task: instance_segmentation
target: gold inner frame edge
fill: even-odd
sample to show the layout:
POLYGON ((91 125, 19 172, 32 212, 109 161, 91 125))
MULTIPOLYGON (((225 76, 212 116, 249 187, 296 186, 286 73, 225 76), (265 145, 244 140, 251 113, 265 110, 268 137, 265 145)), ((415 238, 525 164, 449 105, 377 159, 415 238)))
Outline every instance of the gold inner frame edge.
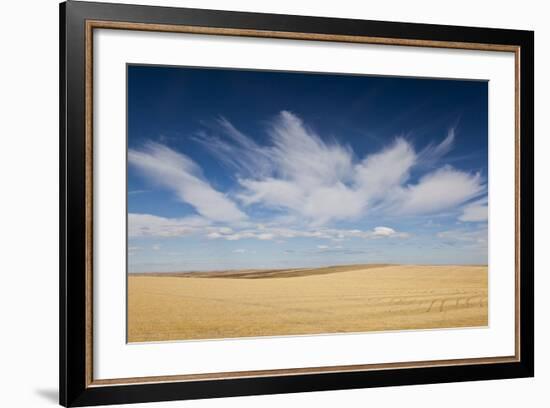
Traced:
POLYGON ((87 20, 85 27, 85 191, 85 264, 86 308, 85 383, 86 387, 193 381, 200 381, 257 377, 365 371, 427 367, 456 366, 478 364, 510 363, 520 361, 520 276, 520 92, 520 46, 500 44, 493 44, 377 37, 244 29, 189 26, 145 23, 133 23, 117 21, 87 20), (105 379, 93 379, 93 372, 93 33, 93 29, 115 29, 137 31, 162 32, 247 37, 303 40, 437 48, 506 52, 513 52, 515 60, 515 226, 515 354, 511 356, 422 361, 295 368, 178 375, 105 379))

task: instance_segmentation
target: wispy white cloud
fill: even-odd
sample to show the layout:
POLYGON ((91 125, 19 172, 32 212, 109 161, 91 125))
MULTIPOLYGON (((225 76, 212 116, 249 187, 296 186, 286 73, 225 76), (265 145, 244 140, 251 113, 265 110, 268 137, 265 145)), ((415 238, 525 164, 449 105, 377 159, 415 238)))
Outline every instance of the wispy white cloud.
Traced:
POLYGON ((168 218, 147 214, 142 214, 130 213, 128 216, 128 235, 130 238, 139 237, 175 237, 189 235, 204 230, 204 227, 211 223, 202 217, 194 216, 179 218, 168 218))
POLYGON ((450 128, 447 135, 440 143, 436 144, 432 142, 429 145, 422 149, 418 155, 419 162, 425 165, 431 165, 435 163, 451 151, 454 145, 455 137, 455 128, 450 128))
POLYGON ((129 213, 128 218, 128 234, 130 238, 149 237, 182 237, 191 235, 202 236, 208 239, 221 239, 229 241, 237 241, 245 239, 253 239, 263 241, 282 241, 295 238, 311 238, 335 241, 341 241, 354 238, 372 239, 381 238, 408 238, 411 234, 397 231, 392 228, 382 226, 376 227, 371 230, 324 228, 325 227, 299 229, 269 225, 244 223, 240 226, 229 227, 215 224, 204 218, 196 216, 180 218, 168 218, 147 214, 129 213))
POLYGON ((186 156, 158 143, 148 143, 142 150, 128 149, 128 161, 153 182, 174 192, 180 200, 193 206, 199 214, 211 220, 229 222, 245 219, 246 215, 241 211, 233 201, 224 194, 216 190, 203 178, 201 170, 198 165, 186 156))
POLYGON ((391 201, 391 199, 399 190, 401 185, 407 181, 409 177, 411 168, 416 164, 417 160, 416 154, 411 144, 402 138, 397 138, 391 145, 380 152, 369 155, 365 158, 355 168, 354 178, 356 182, 358 193, 363 195, 373 203, 380 200, 391 201))
POLYGON ((389 215, 416 214, 429 214, 454 208, 486 191, 486 187, 480 174, 472 174, 446 166, 442 166, 427 174, 414 183, 409 182, 411 172, 414 167, 434 166, 451 150, 455 142, 455 132, 452 128, 441 142, 431 144, 417 153, 411 143, 401 137, 396 138, 390 145, 380 151, 358 159, 350 147, 334 141, 328 143, 292 113, 283 110, 270 124, 268 128, 271 144, 262 147, 238 130, 227 119, 221 119, 218 124, 227 137, 223 139, 203 135, 197 139, 224 162, 239 170, 238 179, 242 190, 235 195, 245 207, 257 205, 308 220, 311 225, 325 225, 333 221, 358 219, 375 210, 389 215))
POLYGON ((268 150, 260 146, 254 141, 242 133, 237 129, 226 119, 222 117, 215 121, 215 128, 224 135, 224 138, 201 131, 196 134, 193 139, 198 142, 218 159, 241 174, 265 174, 269 172, 272 165, 268 150))
POLYGON ((251 228, 225 233, 221 232, 219 228, 213 227, 207 227, 210 231, 206 236, 211 239, 224 239, 230 241, 236 241, 244 239, 271 240, 283 240, 297 238, 312 238, 336 241, 341 241, 354 238, 370 239, 383 238, 409 238, 410 234, 403 232, 399 232, 387 227, 377 227, 372 230, 365 231, 356 229, 318 228, 300 230, 291 228, 269 227, 262 226, 258 228, 251 228))
POLYGON ((133 191, 128 191, 129 196, 130 195, 141 194, 149 192, 149 190, 131 190, 133 191))
POLYGON ((381 236, 390 236, 394 234, 395 234, 395 230, 391 229, 393 228, 385 227, 376 227, 374 230, 374 235, 381 236))
MULTIPOLYGON (((333 140, 325 140, 293 113, 282 111, 266 128, 270 141, 263 146, 240 131, 224 117, 217 120, 214 134, 202 132, 194 138, 223 163, 234 170, 237 183, 230 196, 214 189, 204 177, 198 165, 186 156, 160 144, 150 143, 140 150, 129 149, 129 162, 140 170, 153 182, 175 193, 180 200, 193 206, 199 215, 210 222, 228 224, 232 227, 250 219, 246 213, 253 214, 256 207, 271 211, 271 217, 284 217, 297 220, 326 235, 326 226, 339 221, 355 221, 372 214, 391 216, 433 214, 457 209, 469 201, 477 199, 486 193, 486 184, 481 174, 466 172, 440 163, 456 142, 455 132, 453 128, 441 142, 430 144, 417 153, 411 142, 402 137, 397 138, 381 151, 360 157, 348 146, 333 140), (411 172, 425 170, 427 163, 432 170, 415 181, 411 180, 411 172)), ((312 232, 303 228, 301 232, 291 231, 258 231, 241 228, 232 231, 210 230, 207 237, 214 239, 236 240, 250 238, 263 240, 282 239, 312 232)), ((465 206, 460 218, 464 221, 480 218, 481 208, 465 206)), ((382 230, 365 232, 369 237, 398 236, 402 233, 382 230)), ((349 235, 349 231, 330 234, 330 239, 341 239, 339 235, 349 235)))
POLYGON ((298 117, 289 112, 283 111, 271 124, 268 130, 272 144, 263 148, 265 159, 256 171, 252 171, 239 179, 243 190, 238 196, 244 205, 258 204, 271 208, 289 211, 320 225, 332 220, 355 218, 361 215, 366 205, 366 200, 356 194, 346 183, 352 182, 353 168, 353 153, 349 147, 323 141, 314 131, 306 127, 298 117))
POLYGON ((462 215, 459 218, 460 221, 469 222, 483 222, 488 220, 488 213, 487 198, 483 198, 485 199, 477 200, 464 206, 462 215))
POLYGON ((420 214, 433 213, 455 207, 474 197, 478 196, 486 190, 486 186, 482 183, 481 177, 479 173, 473 174, 466 173, 455 169, 449 166, 445 166, 422 177, 418 183, 413 185, 409 185, 398 191, 396 196, 398 203, 394 208, 399 212, 409 214, 420 214))

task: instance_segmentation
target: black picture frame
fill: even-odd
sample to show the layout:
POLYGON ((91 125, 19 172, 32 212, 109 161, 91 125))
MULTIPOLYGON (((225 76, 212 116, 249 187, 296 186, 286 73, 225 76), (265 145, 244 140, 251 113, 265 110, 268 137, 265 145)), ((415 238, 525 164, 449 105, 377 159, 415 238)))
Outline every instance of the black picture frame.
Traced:
POLYGON ((482 380, 527 377, 534 377, 534 33, 529 31, 373 21, 160 7, 68 1, 60 5, 60 309, 60 403, 65 406, 81 406, 268 394, 482 380), (264 30, 272 32, 310 33, 327 35, 362 36, 377 38, 501 45, 518 47, 520 69, 519 80, 518 129, 521 135, 521 145, 517 151, 520 166, 519 197, 521 204, 518 221, 520 254, 516 262, 521 271, 518 282, 519 294, 518 352, 520 357, 517 361, 482 364, 439 365, 377 370, 314 373, 278 376, 272 375, 254 377, 129 384, 109 384, 95 385, 89 381, 87 354, 88 341, 87 310, 91 301, 86 280, 87 233, 86 207, 88 199, 86 189, 86 22, 91 20, 252 30, 264 30))

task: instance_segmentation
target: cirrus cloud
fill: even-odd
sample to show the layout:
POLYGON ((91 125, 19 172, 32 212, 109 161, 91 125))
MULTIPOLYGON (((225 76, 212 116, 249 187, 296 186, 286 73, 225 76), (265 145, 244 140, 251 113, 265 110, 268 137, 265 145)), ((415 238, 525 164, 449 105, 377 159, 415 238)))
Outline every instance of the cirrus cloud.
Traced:
POLYGON ((203 230, 211 222, 201 217, 195 216, 191 216, 180 218, 167 218, 149 214, 128 213, 128 237, 178 237, 193 234, 203 230))
POLYGON ((484 222, 488 220, 488 202, 487 198, 482 198, 484 199, 477 200, 464 206, 462 215, 459 218, 460 221, 469 222, 484 222))
MULTIPOLYGON (((216 122, 218 131, 223 137, 202 131, 194 138, 225 165, 234 170, 235 186, 231 187, 232 194, 216 190, 205 178, 200 167, 188 156, 159 143, 148 143, 141 149, 129 149, 128 161, 150 181, 172 192, 182 201, 192 206, 200 217, 213 223, 223 223, 231 226, 254 219, 250 214, 257 208, 271 213, 273 217, 292 217, 312 227, 325 227, 339 221, 356 221, 374 214, 389 216, 432 214, 453 210, 486 194, 486 183, 479 172, 466 172, 447 165, 434 166, 452 149, 456 139, 453 128, 439 144, 430 144, 418 153, 411 142, 402 137, 395 138, 389 145, 377 152, 358 157, 351 147, 334 140, 323 139, 297 116, 289 111, 283 111, 265 128, 270 142, 262 145, 240 131, 224 117, 216 122), (417 174, 423 169, 436 167, 422 175, 417 174), (415 178, 410 177, 414 169, 416 173, 415 178)), ((233 240, 252 238, 270 240, 280 236, 271 232, 255 233, 242 229, 235 232, 210 231, 209 237, 233 240)), ((482 208, 467 204, 463 209, 462 221, 482 219, 482 208)), ((390 231, 380 230, 374 236, 391 236, 390 231)))
POLYGON ((149 142, 141 150, 133 149, 128 149, 128 162, 142 172, 144 176, 153 182, 169 190, 173 191, 180 200, 193 206, 198 214, 215 221, 231 222, 245 219, 246 215, 224 194, 216 190, 204 179, 200 167, 188 157, 159 143, 149 142))
POLYGON ((486 192, 486 184, 479 173, 469 173, 445 165, 425 174, 415 182, 411 182, 411 172, 415 167, 424 168, 427 163, 432 166, 451 150, 455 142, 455 132, 453 128, 439 144, 432 143, 417 153, 410 142, 401 137, 397 138, 381 151, 369 154, 359 160, 351 147, 337 142, 324 140, 297 116, 284 110, 270 124, 267 129, 271 143, 262 147, 238 130, 226 119, 220 120, 222 134, 227 134, 225 139, 204 135, 195 138, 226 164, 235 168, 241 189, 235 196, 245 208, 255 205, 290 214, 309 221, 313 225, 325 225, 331 222, 345 220, 357 220, 374 210, 388 215, 417 214, 428 214, 452 209, 486 192))

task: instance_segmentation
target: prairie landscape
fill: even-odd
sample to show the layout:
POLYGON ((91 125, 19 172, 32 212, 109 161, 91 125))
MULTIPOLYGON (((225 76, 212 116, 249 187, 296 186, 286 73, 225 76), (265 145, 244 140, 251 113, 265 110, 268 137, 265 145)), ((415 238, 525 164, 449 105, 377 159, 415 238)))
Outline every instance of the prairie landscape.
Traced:
POLYGON ((452 265, 366 265, 334 266, 308 269, 236 270, 213 272, 151 273, 128 274, 128 341, 133 342, 297 335, 417 329, 450 328, 484 326, 488 325, 488 266, 452 265))

